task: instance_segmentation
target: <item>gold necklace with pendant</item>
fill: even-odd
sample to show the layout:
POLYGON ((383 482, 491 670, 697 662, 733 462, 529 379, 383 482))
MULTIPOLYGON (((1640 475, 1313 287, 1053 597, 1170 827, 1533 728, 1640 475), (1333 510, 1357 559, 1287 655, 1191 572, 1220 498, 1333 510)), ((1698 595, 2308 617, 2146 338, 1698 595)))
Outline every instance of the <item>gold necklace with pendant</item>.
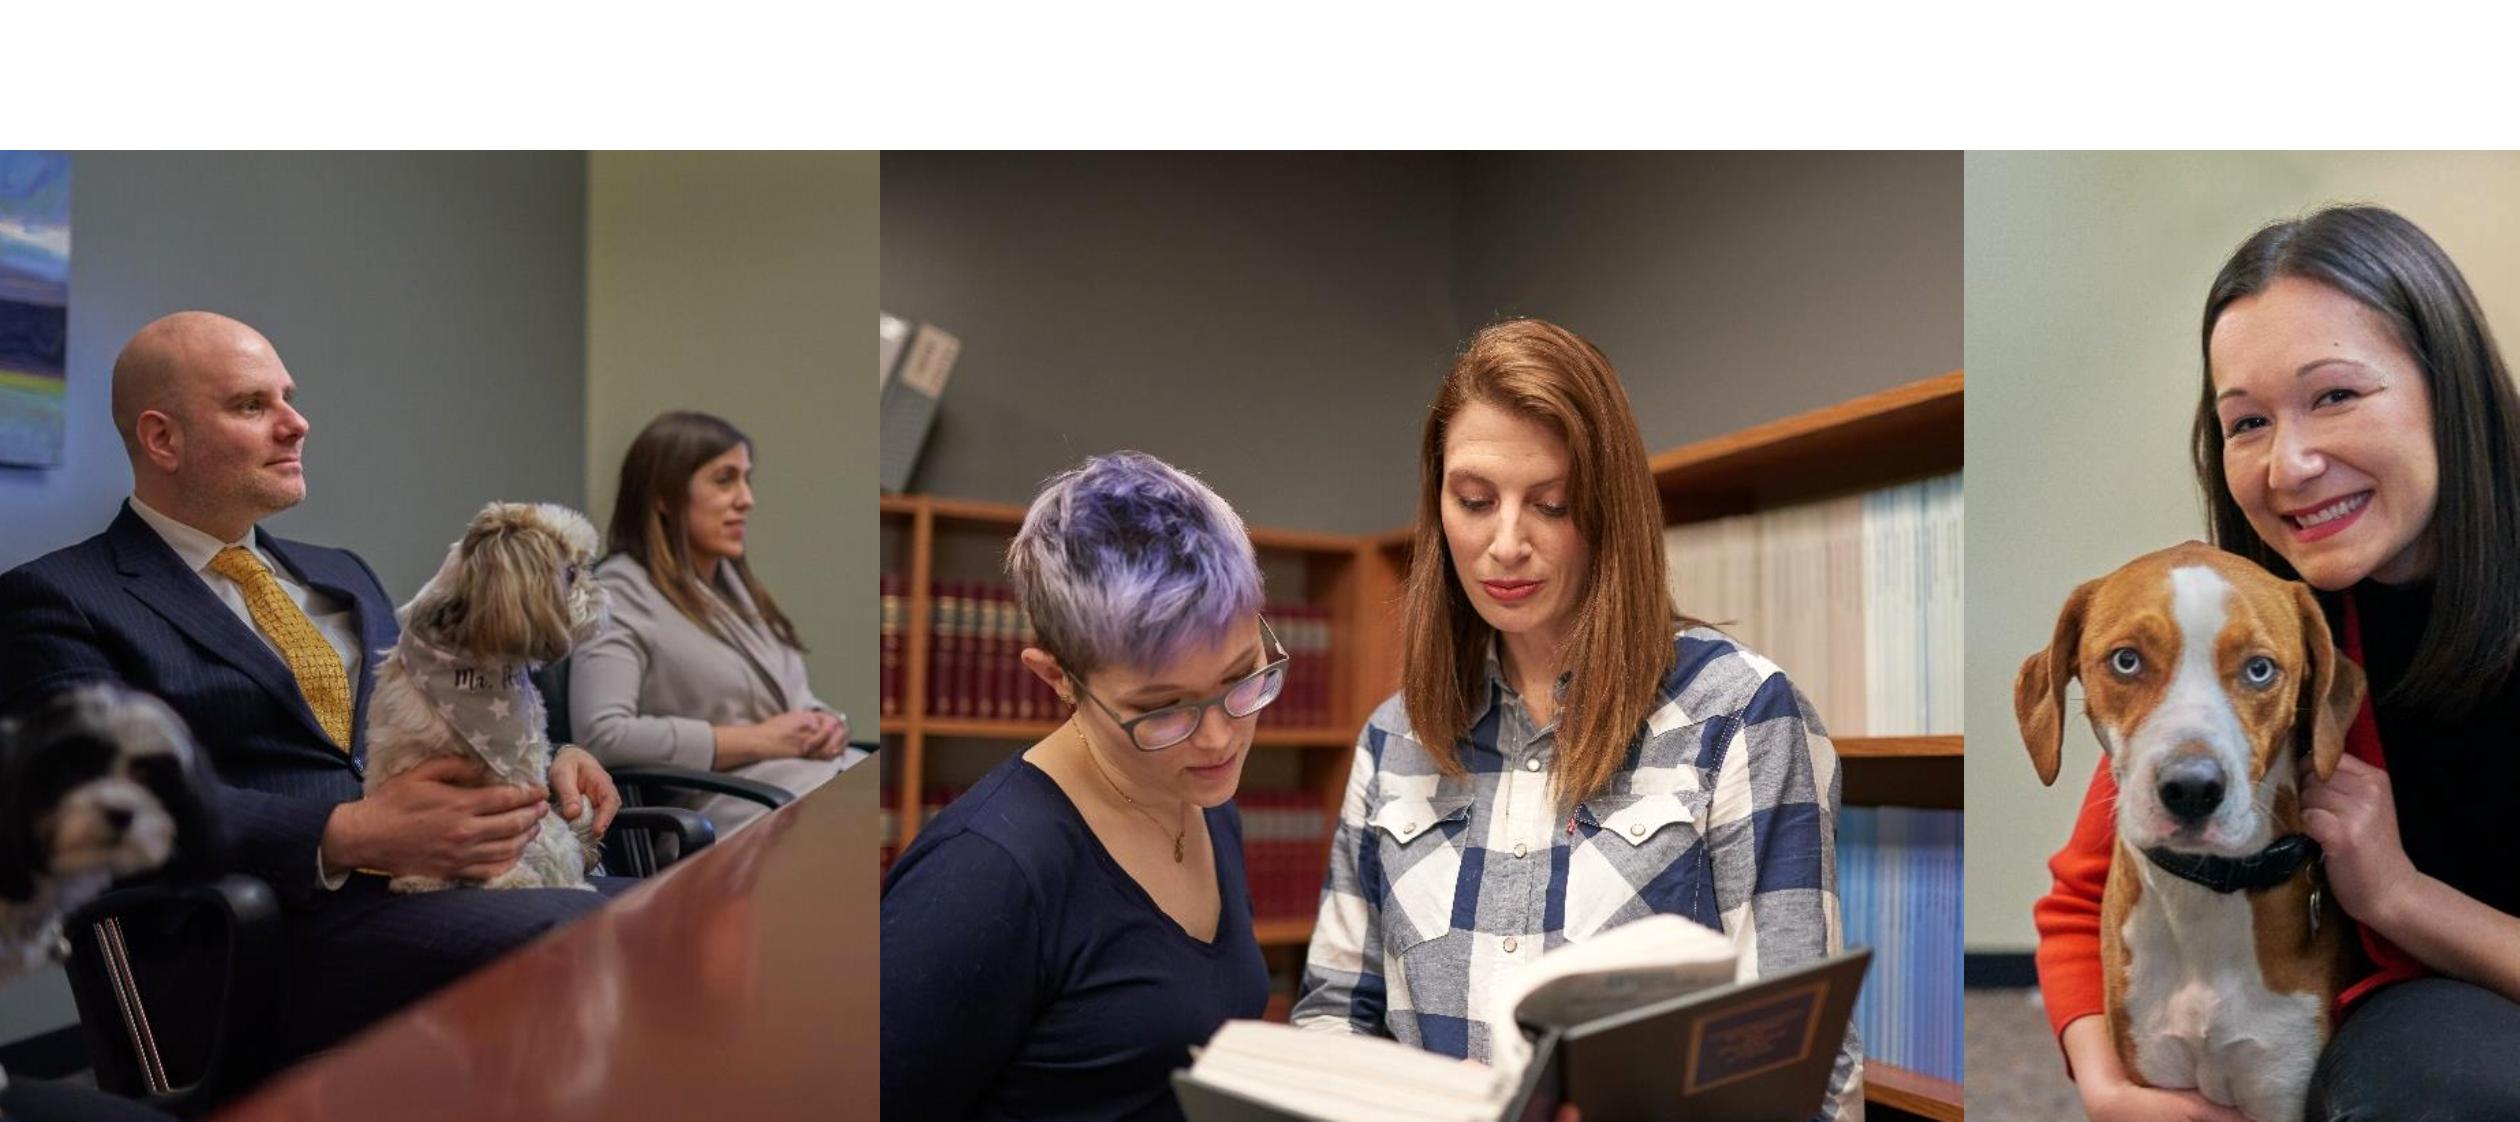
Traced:
MULTIPOLYGON (((1159 818, 1120 789, 1101 763, 1082 727, 1082 721, 1080 716, 1073 723, 1080 741, 1095 769, 1112 789, 1125 803, 1145 817, 1161 831, 1166 829, 1159 818)), ((1189 803, 1185 799, 1182 817, 1184 824, 1180 830, 1173 833, 1173 859, 1177 865, 1184 862, 1189 803)))

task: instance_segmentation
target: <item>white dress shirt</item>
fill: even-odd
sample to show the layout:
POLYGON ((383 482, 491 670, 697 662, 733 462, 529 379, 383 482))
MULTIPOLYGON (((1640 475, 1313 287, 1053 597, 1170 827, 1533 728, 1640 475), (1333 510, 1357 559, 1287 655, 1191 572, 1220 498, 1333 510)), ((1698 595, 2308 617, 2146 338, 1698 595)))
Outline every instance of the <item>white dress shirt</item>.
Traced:
POLYGON ((131 507, 169 546, 221 602, 277 655, 278 645, 254 625, 243 589, 235 582, 209 568, 217 555, 230 546, 243 546, 278 579, 282 587, 342 658, 347 676, 355 683, 361 662, 354 606, 306 586, 259 544, 259 529, 250 529, 243 539, 228 543, 150 507, 135 496, 128 499, 131 507))

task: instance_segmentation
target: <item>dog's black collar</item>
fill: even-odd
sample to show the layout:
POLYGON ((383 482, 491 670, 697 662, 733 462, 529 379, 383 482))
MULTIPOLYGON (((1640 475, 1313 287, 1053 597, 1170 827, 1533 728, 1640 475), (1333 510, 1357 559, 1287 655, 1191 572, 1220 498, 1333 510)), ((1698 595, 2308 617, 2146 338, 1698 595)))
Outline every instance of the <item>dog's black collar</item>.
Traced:
POLYGON ((2142 851, 2145 857, 2163 871, 2218 893, 2265 890, 2288 881, 2305 866, 2317 860, 2322 852, 2318 843, 2306 834, 2293 834, 2279 838, 2256 854, 2238 858, 2180 853, 2156 846, 2142 851))

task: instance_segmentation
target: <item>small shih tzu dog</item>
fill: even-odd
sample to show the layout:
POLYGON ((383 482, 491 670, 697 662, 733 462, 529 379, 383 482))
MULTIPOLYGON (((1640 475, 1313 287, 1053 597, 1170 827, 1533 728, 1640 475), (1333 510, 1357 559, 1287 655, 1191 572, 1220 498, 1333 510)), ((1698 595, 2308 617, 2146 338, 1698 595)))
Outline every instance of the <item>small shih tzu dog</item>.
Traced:
MULTIPOLYGON (((402 637, 379 667, 367 738, 366 791, 433 758, 453 755, 478 761, 488 770, 485 782, 545 784, 554 749, 546 733, 546 709, 528 671, 562 657, 604 627, 608 598, 592 572, 600 545, 595 527, 579 512, 554 504, 491 503, 477 515, 428 584, 399 613, 402 637)), ((480 888, 591 887, 585 880, 597 857, 593 800, 585 800, 574 823, 548 814, 516 865, 480 888)), ((432 877, 398 876, 389 885, 397 893, 436 891, 461 883, 432 877)))
POLYGON ((206 867, 216 860, 196 748, 182 719, 158 699, 116 685, 94 684, 63 691, 0 723, 0 982, 64 958, 68 949, 60 928, 61 918, 99 894, 117 879, 173 866, 206 867))
POLYGON ((167 868, 204 869, 215 862, 215 843, 206 809, 197 751, 181 718, 159 700, 115 685, 95 684, 63 691, 0 723, 0 983, 67 958, 70 949, 61 926, 64 917, 104 891, 116 879, 167 868))

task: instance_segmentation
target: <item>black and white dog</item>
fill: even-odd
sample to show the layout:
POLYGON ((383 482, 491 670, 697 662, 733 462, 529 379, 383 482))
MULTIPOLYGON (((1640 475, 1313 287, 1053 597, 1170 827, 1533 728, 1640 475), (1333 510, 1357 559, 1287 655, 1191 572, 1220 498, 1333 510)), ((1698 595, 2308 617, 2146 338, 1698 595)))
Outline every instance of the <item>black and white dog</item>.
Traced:
POLYGON ((59 960, 68 950, 60 929, 61 918, 122 878, 162 869, 207 868, 214 859, 215 841, 204 802, 200 756, 182 719, 155 697, 101 683, 59 692, 0 723, 0 981, 59 960))

